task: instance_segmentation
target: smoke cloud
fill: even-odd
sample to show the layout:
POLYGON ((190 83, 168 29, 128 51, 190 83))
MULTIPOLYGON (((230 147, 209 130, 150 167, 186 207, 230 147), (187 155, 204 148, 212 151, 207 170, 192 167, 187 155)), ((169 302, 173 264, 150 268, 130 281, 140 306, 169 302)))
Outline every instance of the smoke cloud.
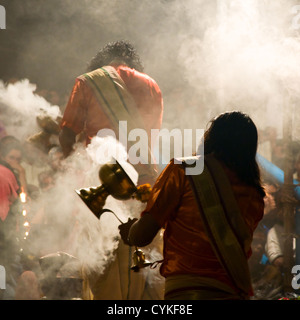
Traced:
MULTIPOLYGON (((39 208, 44 208, 47 219, 54 222, 56 227, 53 232, 49 232, 48 237, 42 235, 41 239, 37 238, 34 241, 39 244, 41 250, 45 250, 48 253, 59 251, 65 251, 77 257, 90 270, 96 270, 101 273, 114 256, 114 251, 118 248, 119 236, 118 226, 120 223, 111 212, 102 214, 99 221, 75 192, 76 189, 101 185, 98 173, 101 166, 105 163, 109 162, 116 155, 110 151, 122 147, 119 143, 111 138, 102 138, 95 137, 87 149, 79 144, 73 154, 62 162, 64 170, 56 176, 55 182, 55 186, 41 196, 34 204, 39 208), (101 157, 99 157, 99 139, 103 142, 101 145, 101 157)), ((124 203, 109 196, 106 201, 105 207, 113 211, 121 221, 126 222, 128 218, 138 217, 144 205, 132 200, 125 201, 124 203)), ((136 184, 137 181, 137 174, 134 168, 127 162, 124 168, 136 184)), ((126 161, 121 158, 117 158, 123 166, 126 161)))
POLYGON ((208 25, 201 38, 195 35, 200 23, 195 14, 191 16, 194 32, 192 37, 186 37, 180 49, 179 55, 184 64, 186 72, 189 76, 188 83, 207 97, 214 96, 212 100, 207 102, 211 104, 212 110, 220 112, 235 109, 239 109, 250 114, 261 129, 269 125, 276 126, 281 132, 282 126, 283 112, 289 104, 294 103, 291 100, 300 98, 298 86, 299 80, 299 38, 292 22, 294 18, 291 14, 292 2, 286 1, 258 1, 248 0, 244 1, 218 1, 216 20, 208 25))
MULTIPOLYGON (((297 100, 299 95, 297 84, 299 80, 299 37, 296 0, 261 1, 257 0, 234 1, 230 0, 221 1, 193 0, 186 2, 174 0, 140 1, 136 0, 126 1, 67 0, 61 1, 55 0, 42 4, 36 0, 19 2, 12 0, 5 3, 12 28, 18 32, 20 38, 18 56, 13 62, 13 69, 43 87, 54 87, 68 95, 74 82, 74 78, 85 71, 88 62, 106 42, 121 39, 128 39, 137 47, 145 66, 145 72, 149 73, 158 83, 162 89, 165 101, 164 128, 205 128, 209 120, 221 112, 234 109, 239 109, 250 114, 261 129, 271 124, 277 127, 281 135, 283 112, 288 104, 294 116, 298 114, 289 99, 297 100), (9 12, 13 12, 12 18, 9 12)), ((298 139, 299 134, 294 127, 294 136, 298 139)))
MULTIPOLYGON (((293 140, 300 140, 299 115, 298 109, 300 93, 300 49, 297 1, 291 0, 262 1, 258 0, 163 0, 149 1, 131 0, 117 1, 78 0, 24 1, 3 1, 7 12, 7 29, 0 34, 1 64, 3 79, 0 83, 0 98, 1 120, 7 126, 8 132, 18 138, 30 135, 38 130, 35 117, 41 110, 55 117, 65 107, 62 103, 58 108, 35 94, 36 86, 56 90, 64 97, 69 95, 76 76, 83 73, 89 61, 103 45, 110 41, 126 39, 134 44, 141 56, 146 72, 157 81, 162 90, 164 101, 163 129, 205 129, 208 121, 221 112, 238 109, 249 114, 260 130, 270 126, 277 128, 278 135, 282 136, 284 118, 288 113, 292 118, 293 140), (22 80, 6 86, 3 81, 8 81, 13 76, 22 80)), ((118 221, 109 213, 102 215, 100 223, 76 195, 73 189, 99 184, 98 176, 99 164, 104 162, 97 152, 98 146, 111 146, 111 141, 95 139, 86 150, 78 146, 77 152, 65 164, 69 169, 57 178, 55 192, 51 197, 51 210, 63 217, 76 217, 78 233, 76 253, 79 258, 89 262, 91 266, 104 270, 106 263, 111 260, 118 243, 118 221)), ((124 221, 141 211, 142 207, 130 201, 125 203, 109 198, 106 205, 124 221)), ((121 159, 127 159, 122 147, 117 145, 121 159)))
MULTIPOLYGON (((26 255, 33 255, 36 259, 49 254, 61 251, 75 256, 88 272, 96 271, 100 275, 115 258, 115 254, 119 245, 120 237, 118 227, 120 223, 111 212, 102 214, 100 220, 96 218, 75 192, 75 189, 102 185, 99 179, 99 170, 101 166, 114 158, 120 163, 133 182, 137 183, 138 175, 133 166, 127 162, 128 156, 124 146, 111 136, 103 137, 95 136, 87 148, 80 143, 75 144, 75 152, 70 156, 62 161, 60 170, 55 173, 53 177, 54 181, 52 187, 40 193, 38 197, 30 200, 26 220, 30 223, 29 236, 21 242, 26 255)), ((55 119, 61 114, 58 106, 53 106, 42 97, 35 94, 36 86, 26 79, 6 86, 1 81, 1 105, 4 115, 1 119, 5 122, 7 134, 20 138, 22 142, 29 136, 41 130, 36 123, 36 116, 43 114, 55 119)), ((105 207, 113 211, 121 221, 125 222, 130 218, 138 218, 145 205, 135 200, 119 201, 110 196, 106 200, 105 207)), ((64 274, 75 275, 79 264, 71 264, 64 267, 64 274)), ((147 253, 155 257, 159 255, 157 244, 146 248, 147 253)), ((163 279, 155 272, 149 275, 145 272, 141 272, 144 276, 148 276, 148 284, 152 282, 153 276, 158 281, 163 279)), ((50 268, 49 272, 44 270, 43 274, 46 278, 52 274, 54 268, 50 268)))
POLYGON ((54 120, 62 114, 59 106, 54 106, 42 97, 36 94, 36 85, 31 83, 28 79, 24 79, 13 84, 6 85, 3 81, 0 80, 0 105, 1 119, 5 126, 7 134, 12 135, 20 139, 25 139, 31 135, 36 133, 41 130, 38 125, 36 118, 39 116, 48 116, 54 120))

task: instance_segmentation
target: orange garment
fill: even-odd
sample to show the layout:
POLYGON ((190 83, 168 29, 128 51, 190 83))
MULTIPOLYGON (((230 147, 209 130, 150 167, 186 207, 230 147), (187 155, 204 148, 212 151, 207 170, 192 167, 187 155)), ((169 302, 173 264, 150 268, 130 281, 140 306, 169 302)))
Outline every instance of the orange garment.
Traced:
MULTIPOLYGON (((83 76, 77 77, 70 97, 64 113, 61 126, 71 129, 74 133, 78 134, 85 130, 87 137, 87 143, 89 143, 91 138, 95 136, 100 129, 114 129, 108 116, 103 111, 94 93, 83 76)), ((142 119, 149 138, 151 129, 160 129, 162 121, 163 109, 163 104, 162 95, 159 87, 153 79, 147 75, 125 66, 120 66, 115 68, 125 84, 128 90, 132 95, 142 119)), ((118 132, 116 136, 118 139, 118 132)), ((119 119, 120 121, 125 119, 119 119)))
MULTIPOLYGON (((151 214, 161 227, 165 228, 164 235, 164 261, 162 264, 160 272, 165 277, 183 274, 189 274, 216 279, 234 288, 234 285, 219 262, 210 244, 209 240, 201 223, 199 209, 190 184, 189 179, 186 175, 183 167, 172 160, 157 180, 153 188, 151 196, 142 215, 146 213, 151 214)), ((253 233, 258 223, 263 217, 264 204, 263 199, 255 188, 251 187, 240 182, 235 173, 223 166, 226 174, 228 175, 235 196, 242 215, 251 233, 253 233)), ((251 249, 246 253, 249 259, 251 253, 251 249)))

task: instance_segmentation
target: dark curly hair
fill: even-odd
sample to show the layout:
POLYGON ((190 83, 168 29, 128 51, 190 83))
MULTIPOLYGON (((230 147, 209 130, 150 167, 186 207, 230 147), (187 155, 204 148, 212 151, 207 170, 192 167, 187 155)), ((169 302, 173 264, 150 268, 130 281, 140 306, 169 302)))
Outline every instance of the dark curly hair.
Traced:
POLYGON ((204 154, 214 154, 216 158, 220 160, 228 167, 237 173, 241 181, 256 188, 263 197, 265 192, 261 182, 260 171, 256 160, 256 156, 258 139, 258 134, 257 129, 254 123, 248 115, 239 111, 233 111, 231 112, 226 112, 211 120, 210 126, 204 135, 204 154))
POLYGON ((143 72, 144 69, 139 56, 136 50, 130 42, 123 40, 119 40, 121 41, 111 42, 107 44, 97 53, 95 57, 93 57, 88 66, 86 71, 92 71, 109 64, 114 60, 123 62, 129 67, 137 70, 138 71, 143 72))

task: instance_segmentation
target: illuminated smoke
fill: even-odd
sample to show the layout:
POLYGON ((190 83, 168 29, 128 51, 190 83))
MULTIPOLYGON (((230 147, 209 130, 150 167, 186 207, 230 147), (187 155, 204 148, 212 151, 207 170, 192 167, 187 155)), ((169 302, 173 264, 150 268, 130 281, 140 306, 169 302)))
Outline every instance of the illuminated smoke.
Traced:
MULTIPOLYGON (((76 150, 73 154, 61 162, 64 170, 55 174, 55 186, 46 192, 42 192, 36 200, 31 200, 32 207, 28 210, 20 210, 20 216, 27 221, 35 218, 35 214, 40 210, 47 216, 46 220, 48 224, 41 226, 41 233, 37 236, 37 225, 29 222, 31 230, 25 240, 30 242, 25 243, 25 253, 45 255, 59 251, 64 251, 75 256, 89 271, 96 270, 100 273, 104 271, 105 267, 115 258, 115 251, 118 247, 120 239, 118 227, 120 223, 111 213, 104 213, 99 221, 76 194, 74 190, 84 187, 98 186, 101 184, 98 173, 101 166, 110 161, 114 157, 123 167, 134 183, 137 183, 138 175, 134 168, 126 161, 128 157, 124 147, 112 137, 94 137, 87 149, 79 143, 75 146, 76 150)), ((58 106, 53 106, 43 98, 35 94, 35 86, 27 80, 25 80, 6 86, 2 83, 1 105, 6 115, 7 133, 22 139, 40 130, 36 124, 36 116, 42 111, 54 118, 59 114, 58 106)), ((145 205, 136 200, 120 201, 108 196, 105 207, 113 211, 124 222, 133 217, 138 218, 145 205)), ((151 253, 151 245, 146 251, 151 253)))
MULTIPOLYGON (((137 0, 116 1, 78 0, 50 1, 41 5, 35 0, 19 2, 12 0, 14 16, 12 20, 18 27, 22 24, 21 49, 13 66, 22 74, 31 74, 33 82, 39 81, 43 87, 51 87, 64 88, 64 93, 69 95, 75 77, 83 72, 92 56, 107 42, 122 39, 128 39, 137 47, 145 66, 145 70, 156 80, 162 89, 165 101, 165 109, 163 126, 169 129, 176 128, 204 128, 210 119, 225 110, 240 109, 250 114, 262 129, 269 125, 275 125, 281 134, 283 104, 288 104, 288 95, 298 98, 299 66, 299 40, 297 26, 297 11, 293 10, 297 2, 293 0, 262 1, 256 0, 192 0, 188 1, 174 0, 141 1, 137 0)), ((296 117, 298 113, 292 108, 296 117)), ((294 132, 296 138, 300 134, 294 132)))
MULTIPOLYGON (((103 45, 109 41, 128 39, 137 47, 145 66, 145 71, 155 79, 162 89, 165 104, 163 127, 169 129, 205 128, 208 121, 221 112, 236 109, 249 113, 260 129, 274 125, 282 135, 282 118, 289 105, 292 114, 294 139, 299 139, 299 114, 297 108, 300 86, 300 52, 299 31, 294 29, 296 13, 291 10, 297 2, 290 0, 263 1, 255 0, 188 0, 169 0, 145 1, 135 0, 117 1, 80 0, 48 1, 18 1, 9 0, 13 4, 17 31, 23 30, 19 45, 21 47, 11 69, 19 72, 21 78, 28 78, 6 88, 0 81, 1 120, 8 123, 9 133, 19 137, 30 135, 37 130, 35 115, 43 106, 49 111, 58 110, 33 94, 36 86, 30 83, 41 83, 41 87, 63 88, 64 94, 69 94, 75 77, 84 72, 88 62, 103 45), (13 119, 5 114, 14 114, 13 119)), ((69 170, 57 179, 57 191, 52 198, 53 212, 63 213, 62 218, 70 216, 74 210, 78 212, 79 230, 83 232, 76 250, 77 255, 102 271, 119 242, 111 239, 118 237, 117 220, 108 213, 97 220, 75 193, 74 189, 98 184, 98 163, 88 158, 94 152, 93 145, 86 151, 79 149, 67 162, 69 170)), ((109 198, 106 205, 125 220, 132 214, 138 214, 140 207, 132 211, 127 208, 137 205, 130 202, 122 203, 109 198)))
MULTIPOLYGON (((179 54, 185 68, 189 85, 202 94, 206 99, 206 107, 211 107, 210 114, 214 117, 217 113, 235 109, 239 109, 250 114, 260 129, 264 129, 267 125, 276 127, 281 135, 283 114, 288 104, 294 103, 290 99, 299 99, 299 93, 300 67, 299 63, 300 47, 299 37, 293 27, 293 17, 290 12, 293 5, 292 1, 259 1, 255 0, 235 1, 217 1, 216 12, 216 19, 207 25, 202 37, 197 36, 196 30, 201 28, 202 23, 197 12, 190 11, 191 24, 194 35, 184 37, 179 54), (206 97, 212 97, 211 101, 206 97)), ((200 107, 198 117, 202 116, 200 107)), ((295 132, 298 138, 300 132, 295 132)))
POLYGON ((5 126, 6 131, 8 135, 12 135, 23 141, 31 135, 42 130, 38 126, 36 119, 37 116, 46 115, 55 120, 61 113, 59 106, 54 106, 52 105, 42 97, 35 93, 36 85, 32 83, 27 79, 25 79, 12 84, 5 85, 3 81, 0 80, 0 109, 1 119, 5 126))

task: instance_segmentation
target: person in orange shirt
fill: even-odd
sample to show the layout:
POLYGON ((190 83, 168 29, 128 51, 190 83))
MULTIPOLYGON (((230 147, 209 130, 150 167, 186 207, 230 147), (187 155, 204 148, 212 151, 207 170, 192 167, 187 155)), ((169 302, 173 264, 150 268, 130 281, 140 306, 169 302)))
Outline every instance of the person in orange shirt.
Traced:
MULTIPOLYGON (((85 135, 86 144, 90 143, 92 137, 96 136, 99 130, 104 129, 109 129, 113 130, 117 139, 119 139, 119 125, 120 121, 127 121, 127 131, 137 128, 144 129, 147 133, 149 139, 151 136, 151 129, 161 129, 163 110, 163 102, 161 90, 155 80, 143 72, 143 68, 140 58, 135 49, 129 42, 123 41, 108 43, 108 44, 102 48, 92 60, 88 68, 88 72, 76 78, 75 83, 63 116, 61 124, 60 143, 62 147, 64 155, 67 156, 72 152, 77 135, 81 134, 85 135)), ((141 178, 145 170, 147 176, 142 182, 154 182, 158 175, 152 172, 153 168, 149 157, 148 164, 134 166, 140 174, 141 178)), ((150 148, 151 141, 148 142, 150 148)))
MULTIPOLYGON (((165 299, 197 300, 206 299, 249 299, 253 293, 247 260, 251 255, 251 244, 253 233, 259 222, 263 217, 265 192, 261 184, 259 168, 256 161, 257 137, 256 126, 248 116, 238 111, 223 113, 211 121, 210 127, 204 134, 204 169, 201 174, 193 175, 187 175, 185 169, 187 165, 183 158, 181 165, 173 159, 157 179, 145 209, 142 213, 140 219, 129 219, 127 223, 119 226, 121 236, 125 244, 142 247, 150 243, 160 229, 164 227, 164 244, 163 253, 164 257, 160 270, 161 274, 165 279, 165 299)), ((194 160, 201 161, 199 154, 194 160)))
POLYGON ((4 267, 6 274, 4 291, 2 287, 0 289, 0 300, 14 299, 16 286, 16 281, 22 270, 22 266, 20 262, 20 258, 17 226, 18 224, 19 194, 21 190, 19 181, 17 179, 16 174, 16 170, 20 167, 18 159, 21 155, 21 147, 19 141, 12 136, 5 136, 0 141, 0 265, 4 267))
MULTIPOLYGON (((163 110, 163 102, 161 90, 155 80, 143 72, 143 68, 140 58, 132 44, 126 41, 117 41, 106 44, 91 61, 85 73, 77 77, 61 122, 61 130, 59 138, 63 153, 65 157, 70 155, 78 138, 84 139, 87 146, 101 129, 109 129, 113 131, 116 137, 121 143, 120 134, 119 130, 121 121, 126 121, 128 134, 133 129, 144 129, 150 139, 152 129, 161 129, 163 110)), ((120 242, 116 252, 114 261, 107 266, 105 275, 97 272, 89 276, 88 282, 94 300, 109 299, 115 300, 122 299, 138 299, 142 297, 145 284, 145 277, 141 275, 131 275, 128 264, 131 259, 131 249, 120 242)), ((138 184, 148 183, 153 184, 157 177, 157 166, 151 162, 151 148, 149 148, 148 162, 135 164, 133 166, 139 174, 138 184)), ((148 148, 151 142, 148 140, 148 148)), ((127 132, 125 138, 127 139, 127 132)))

